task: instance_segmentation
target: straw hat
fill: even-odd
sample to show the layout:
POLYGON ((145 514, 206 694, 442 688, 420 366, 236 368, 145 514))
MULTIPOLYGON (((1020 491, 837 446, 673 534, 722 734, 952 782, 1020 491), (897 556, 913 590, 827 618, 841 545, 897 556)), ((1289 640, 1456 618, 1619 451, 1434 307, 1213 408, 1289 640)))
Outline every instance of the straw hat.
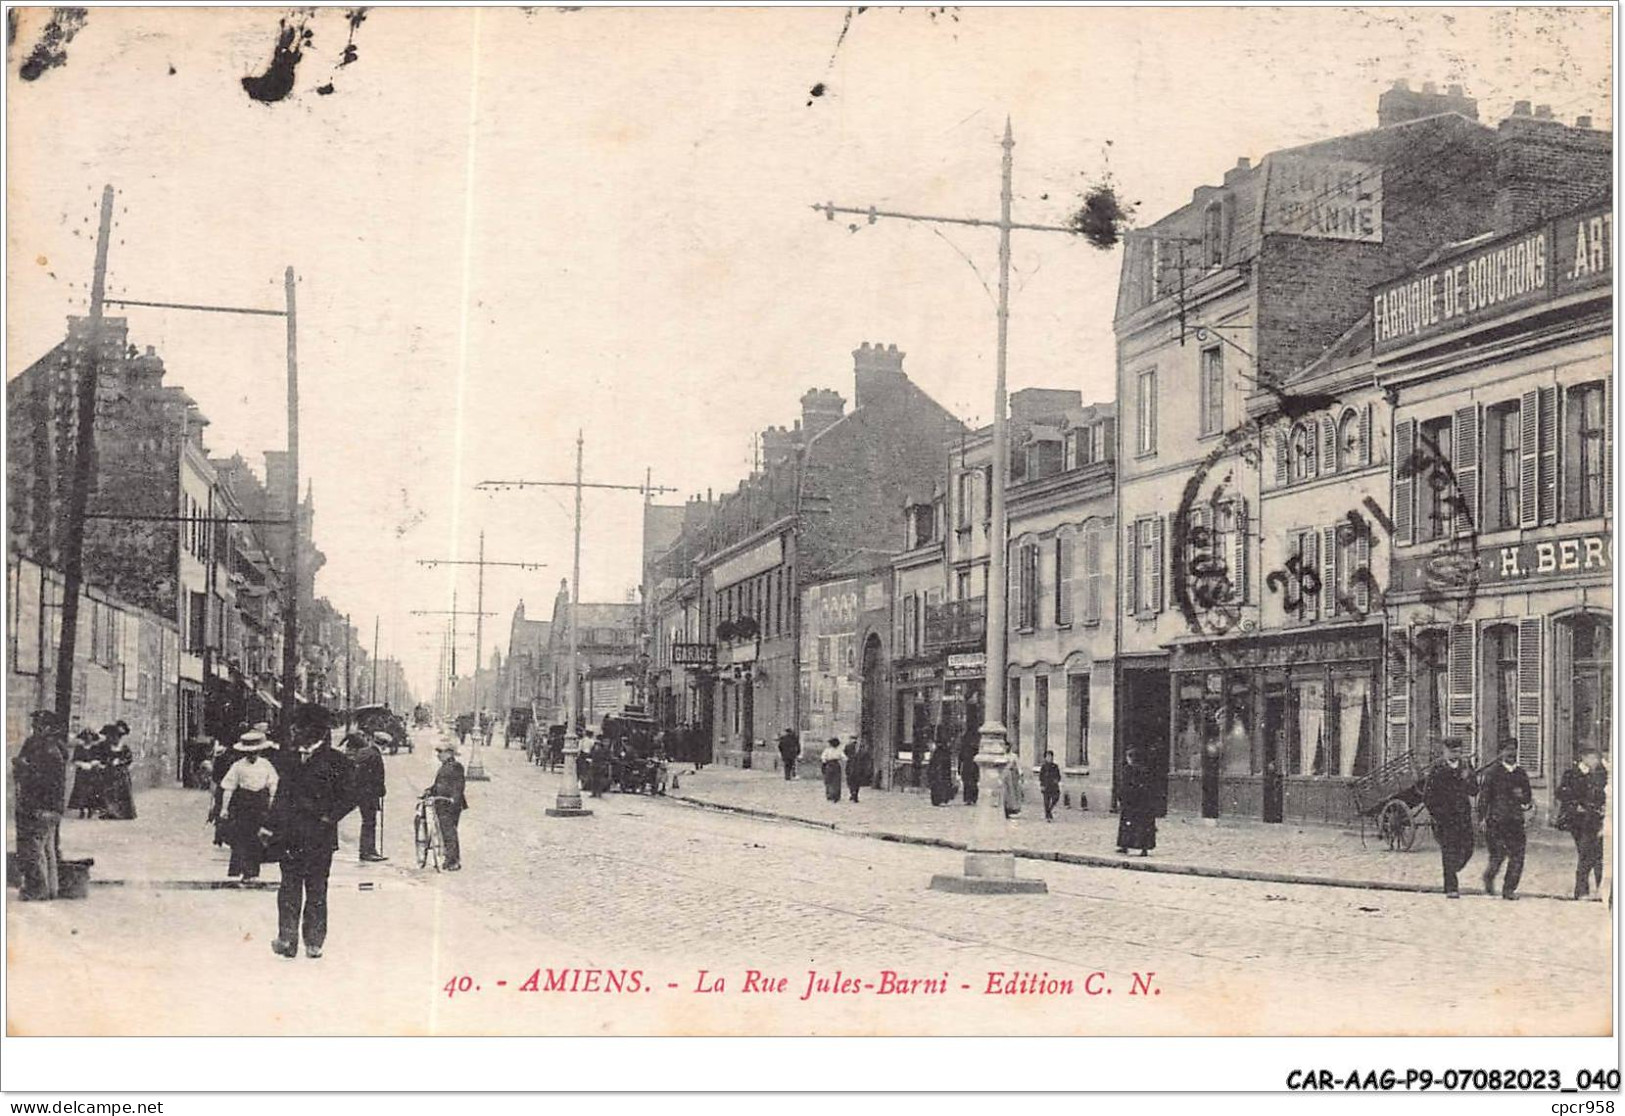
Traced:
POLYGON ((244 753, 255 753, 267 750, 272 746, 263 733, 253 731, 242 733, 235 745, 235 750, 244 753))

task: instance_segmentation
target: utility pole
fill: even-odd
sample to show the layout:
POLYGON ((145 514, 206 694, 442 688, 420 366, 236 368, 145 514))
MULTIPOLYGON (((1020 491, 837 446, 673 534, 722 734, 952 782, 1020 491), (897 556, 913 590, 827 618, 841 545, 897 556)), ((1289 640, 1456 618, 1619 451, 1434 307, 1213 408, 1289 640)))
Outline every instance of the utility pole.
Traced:
POLYGON ((1046 893, 1044 881, 1017 877, 1003 804, 1005 767, 1020 758, 1010 756, 1005 723, 1007 652, 1006 594, 1008 555, 1008 528, 1005 499, 1009 465, 1006 386, 1011 232, 1016 229, 1077 234, 1072 228, 1022 223, 1012 221, 1013 133, 1008 117, 1002 140, 1001 206, 998 220, 926 215, 822 204, 812 206, 833 222, 836 213, 864 216, 873 225, 880 216, 925 223, 997 228, 999 264, 991 515, 992 519, 987 588, 985 716, 980 732, 980 749, 976 759, 983 790, 976 810, 972 840, 968 843, 963 875, 937 874, 930 883, 933 889, 970 893, 1046 893))
POLYGON ((352 681, 352 661, 353 653, 352 649, 355 643, 350 614, 346 612, 345 619, 345 722, 347 731, 351 726, 353 718, 352 681))
POLYGON ((473 561, 434 559, 419 559, 418 564, 431 567, 443 565, 473 565, 478 567, 477 596, 475 615, 476 619, 476 644, 473 680, 473 699, 476 722, 476 741, 471 751, 466 776, 469 780, 486 781, 490 778, 485 771, 479 755, 479 738, 482 734, 480 675, 483 646, 483 581, 486 566, 498 566, 534 570, 546 568, 546 563, 487 561, 484 556, 484 530, 479 535, 478 559, 473 561))
POLYGON ((570 589, 569 638, 570 655, 563 781, 557 794, 555 805, 544 812, 551 817, 590 817, 591 811, 583 808, 576 766, 579 749, 578 722, 580 718, 578 612, 580 589, 581 526, 583 490, 587 488, 642 491, 646 501, 652 491, 673 492, 677 489, 651 487, 648 473, 642 486, 583 481, 583 433, 578 429, 575 477, 573 481, 485 481, 475 487, 481 490, 501 490, 530 487, 573 487, 575 492, 573 566, 570 589))
MULTIPOLYGON (((377 692, 377 678, 379 667, 378 652, 379 630, 379 617, 375 614, 374 636, 371 661, 372 665, 371 682, 369 696, 369 704, 376 704, 377 692)), ((386 682, 386 705, 387 703, 387 680, 386 682)))
POLYGON ((412 610, 410 614, 417 616, 448 616, 449 632, 443 636, 443 653, 441 666, 442 692, 442 715, 452 714, 451 703, 454 697, 454 685, 456 674, 456 642, 457 638, 456 617, 473 614, 457 609, 457 592, 454 586, 452 594, 452 608, 448 610, 412 610))
POLYGON ((291 750, 293 746, 293 722, 297 706, 298 620, 301 587, 300 554, 300 535, 302 520, 299 504, 298 393, 295 277, 291 266, 285 269, 287 426, 287 450, 288 480, 286 494, 289 523, 287 537, 286 560, 288 584, 284 617, 282 740, 283 747, 291 750))
POLYGON ((110 184, 103 189, 89 308, 87 339, 80 343, 69 340, 69 356, 78 356, 75 454, 63 551, 64 577, 63 622, 55 675, 55 707, 65 732, 71 723, 77 629, 83 574, 83 547, 88 499, 94 478, 95 422, 102 344, 102 325, 114 192, 110 184))

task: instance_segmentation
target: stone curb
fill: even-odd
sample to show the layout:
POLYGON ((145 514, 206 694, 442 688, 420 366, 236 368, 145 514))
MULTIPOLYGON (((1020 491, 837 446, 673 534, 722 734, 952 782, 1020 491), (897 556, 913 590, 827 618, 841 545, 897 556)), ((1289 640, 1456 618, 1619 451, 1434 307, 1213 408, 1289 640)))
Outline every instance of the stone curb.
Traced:
MULTIPOLYGON (((1012 851, 1016 857, 1027 860, 1050 861, 1081 866, 1207 878, 1421 894, 1439 894, 1439 886, 1401 881, 1363 880, 1236 868, 1223 868, 1183 863, 1066 852, 1017 848, 1012 851)), ((761 809, 717 803, 682 795, 667 795, 669 799, 699 808, 826 829, 848 835, 897 843, 962 851, 966 843, 902 833, 844 828, 838 823, 813 820, 761 809)), ((1520 898, 1573 901, 1568 895, 1529 891, 1520 893, 1520 898)), ((1477 879, 1472 872, 1467 872, 1466 881, 1477 879)))

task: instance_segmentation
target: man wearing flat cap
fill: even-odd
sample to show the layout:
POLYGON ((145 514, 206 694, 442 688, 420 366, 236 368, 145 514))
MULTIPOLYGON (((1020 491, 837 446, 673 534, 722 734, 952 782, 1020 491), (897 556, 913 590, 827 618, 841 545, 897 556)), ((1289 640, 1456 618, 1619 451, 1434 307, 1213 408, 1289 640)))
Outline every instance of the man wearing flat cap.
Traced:
POLYGON ((280 845, 282 880, 277 896, 279 935, 272 943, 273 951, 285 957, 296 957, 302 931, 308 957, 320 958, 327 933, 327 890, 332 857, 337 848, 337 825, 354 807, 354 770, 351 762, 330 746, 331 715, 323 706, 302 706, 296 711, 291 728, 293 756, 285 761, 276 796, 267 820, 267 834, 280 845))
POLYGON ((460 871, 460 844, 458 830, 461 814, 468 804, 464 793, 466 776, 463 765, 458 761, 456 746, 446 740, 435 749, 441 762, 432 786, 424 792, 422 797, 430 799, 439 821, 444 847, 444 871, 460 871))
POLYGON ((364 862, 378 862, 386 860, 378 847, 377 825, 386 791, 385 767, 379 741, 387 742, 391 739, 388 733, 379 731, 369 735, 362 732, 353 733, 347 740, 351 762, 355 765, 355 797, 361 821, 359 845, 359 861, 364 862))

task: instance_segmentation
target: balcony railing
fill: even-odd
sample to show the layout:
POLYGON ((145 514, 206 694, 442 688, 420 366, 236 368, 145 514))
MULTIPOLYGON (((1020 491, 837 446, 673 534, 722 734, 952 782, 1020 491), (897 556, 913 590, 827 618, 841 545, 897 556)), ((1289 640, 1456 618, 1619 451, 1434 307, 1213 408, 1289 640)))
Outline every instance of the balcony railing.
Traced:
POLYGON ((962 644, 981 644, 984 640, 986 621, 986 597, 978 597, 926 607, 924 630, 924 645, 927 650, 962 644))

